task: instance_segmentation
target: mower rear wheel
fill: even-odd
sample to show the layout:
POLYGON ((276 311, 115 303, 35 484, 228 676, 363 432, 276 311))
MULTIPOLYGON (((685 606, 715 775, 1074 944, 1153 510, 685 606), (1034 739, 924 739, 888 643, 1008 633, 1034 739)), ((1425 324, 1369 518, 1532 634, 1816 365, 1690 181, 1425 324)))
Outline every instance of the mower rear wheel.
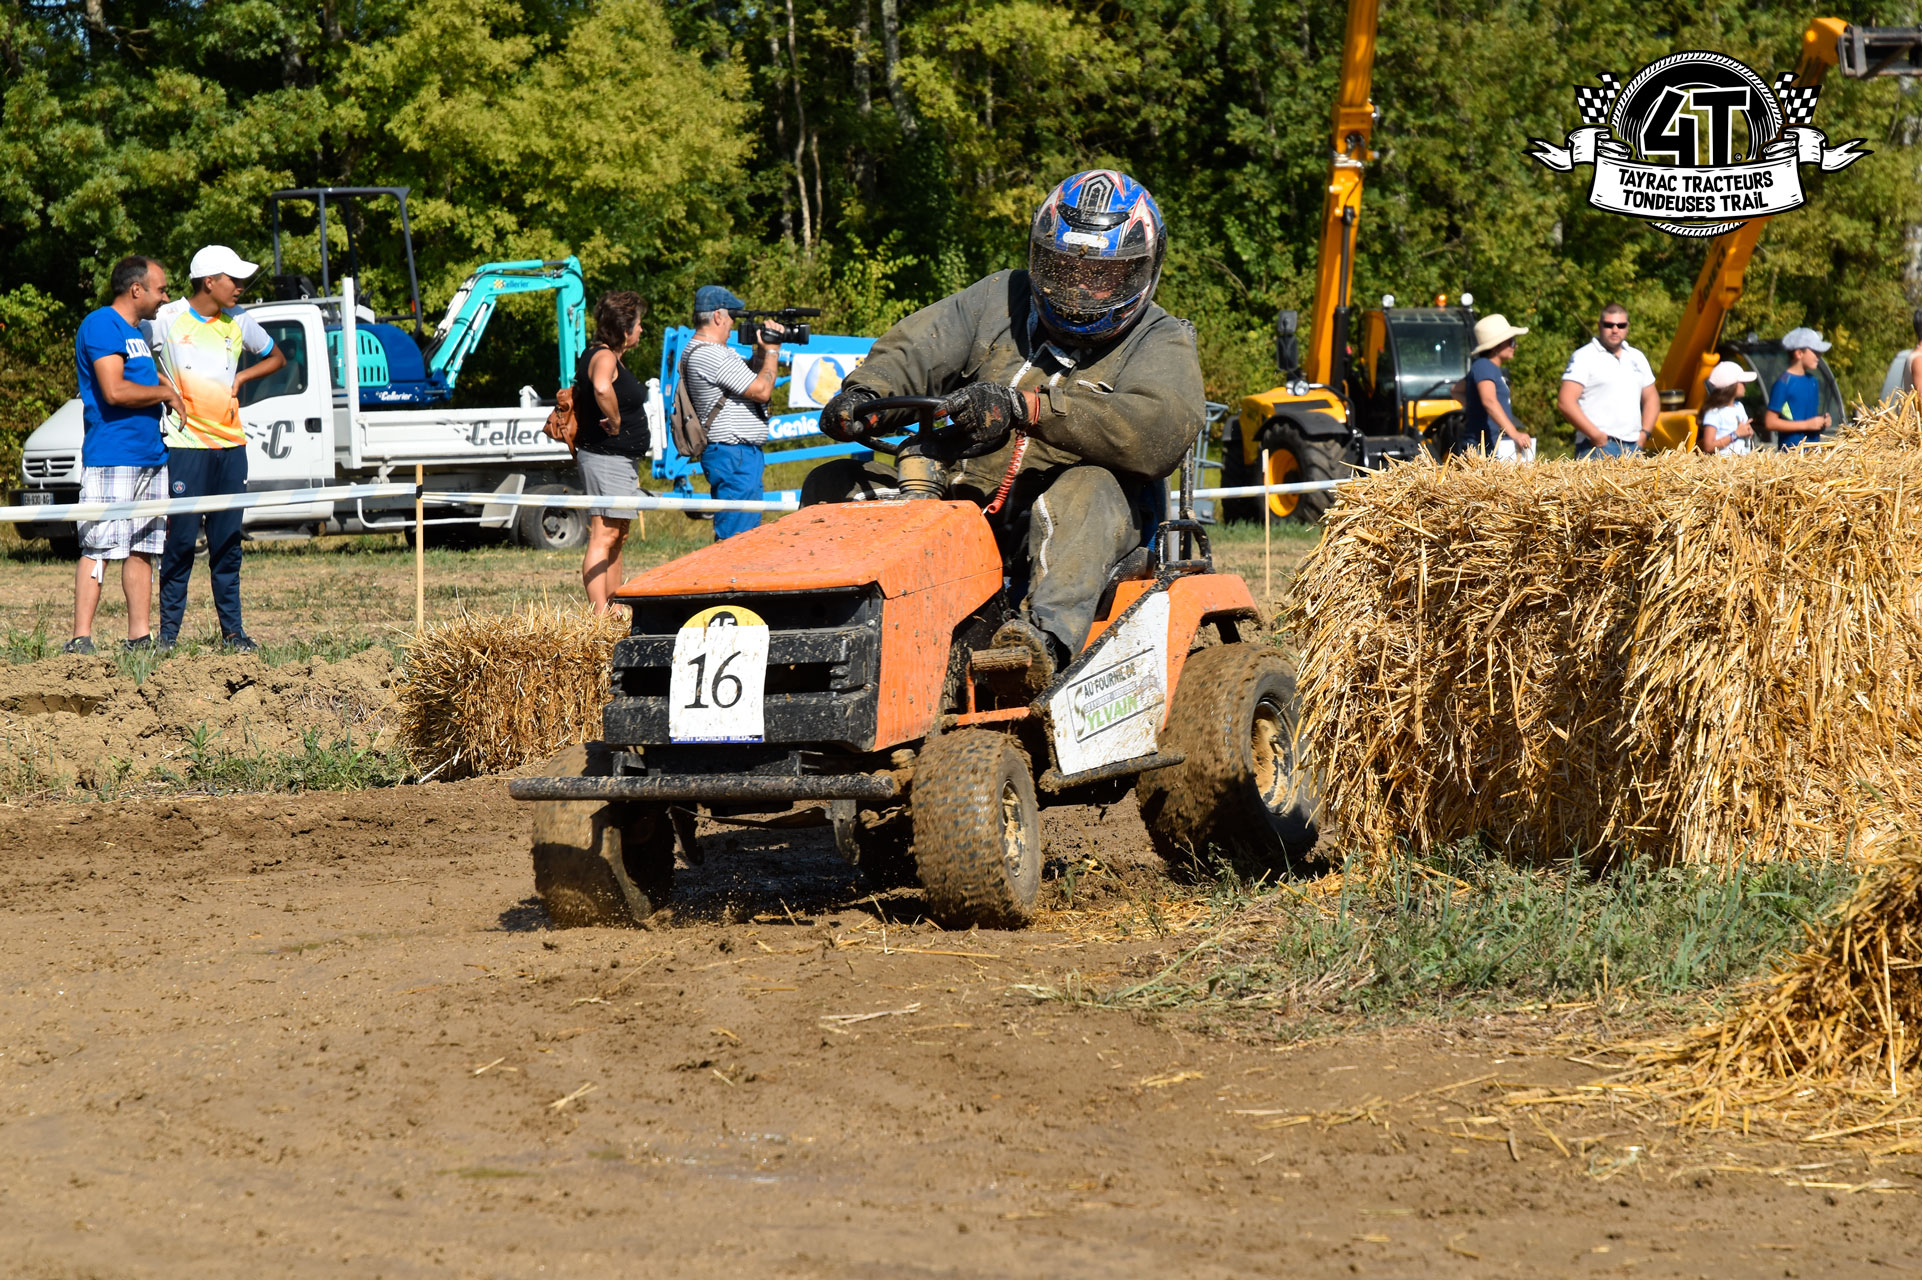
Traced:
POLYGON ((1235 642, 1190 653, 1184 665, 1158 750, 1185 756, 1184 763, 1143 774, 1136 784, 1139 808, 1155 848, 1174 871, 1204 871, 1211 846, 1244 873, 1281 868, 1308 854, 1317 842, 1317 797, 1312 777, 1294 756, 1298 697, 1290 665, 1266 646, 1235 642))
MULTIPOLYGON (((629 802, 591 801, 546 801, 535 803, 532 850, 536 889, 556 927, 641 926, 664 904, 672 885, 676 834, 664 808, 629 802)), ((598 777, 611 773, 611 753, 603 743, 596 742, 566 749, 548 761, 541 771, 545 776, 598 777)))
POLYGON ((1007 735, 985 730, 962 730, 931 739, 919 754, 911 793, 914 861, 933 918, 945 928, 1021 928, 1032 920, 1043 859, 1033 775, 1026 755, 1007 735))

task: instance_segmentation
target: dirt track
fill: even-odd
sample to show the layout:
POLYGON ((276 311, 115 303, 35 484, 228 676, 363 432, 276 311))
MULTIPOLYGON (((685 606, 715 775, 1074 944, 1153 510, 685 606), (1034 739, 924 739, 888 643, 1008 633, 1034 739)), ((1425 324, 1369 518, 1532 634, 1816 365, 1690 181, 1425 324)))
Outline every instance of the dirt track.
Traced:
MULTIPOLYGON (((1350 1036, 1293 1047, 1206 1034, 1188 1023, 1033 1003, 1014 984, 1137 973, 1166 942, 1078 943, 1058 933, 945 935, 906 926, 912 895, 871 902, 816 835, 715 834, 706 866, 685 871, 675 920, 654 932, 551 932, 529 894, 525 820, 495 779, 354 795, 210 799, 0 810, 0 1273, 31 1276, 256 1275, 1625 1275, 1913 1275, 1922 1261, 1915 1197, 1801 1188, 1789 1179, 1857 1184, 1904 1170, 1843 1165, 1774 1179, 1705 1168, 1829 1159, 1731 1139, 1691 1144, 1599 1116, 1566 1138, 1607 1134, 1584 1155, 1561 1156, 1543 1134, 1462 1125, 1503 1082, 1559 1083, 1595 1074, 1550 1052, 1543 1024, 1524 1017, 1350 1036)), ((1119 813, 1050 815, 1056 853, 1097 849, 1123 863, 1140 830, 1119 813)))

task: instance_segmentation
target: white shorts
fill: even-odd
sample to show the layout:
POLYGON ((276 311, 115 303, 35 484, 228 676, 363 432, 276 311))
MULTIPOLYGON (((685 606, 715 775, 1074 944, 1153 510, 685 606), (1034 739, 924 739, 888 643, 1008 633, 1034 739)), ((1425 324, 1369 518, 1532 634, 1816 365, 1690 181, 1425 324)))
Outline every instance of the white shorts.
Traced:
MULTIPOLYGON (((78 521, 81 554, 89 558, 106 561, 126 559, 131 552, 157 557, 164 549, 168 521, 163 515, 137 520, 78 521)), ((161 500, 167 499, 167 467, 163 464, 151 467, 129 466, 83 467, 80 503, 161 500)))

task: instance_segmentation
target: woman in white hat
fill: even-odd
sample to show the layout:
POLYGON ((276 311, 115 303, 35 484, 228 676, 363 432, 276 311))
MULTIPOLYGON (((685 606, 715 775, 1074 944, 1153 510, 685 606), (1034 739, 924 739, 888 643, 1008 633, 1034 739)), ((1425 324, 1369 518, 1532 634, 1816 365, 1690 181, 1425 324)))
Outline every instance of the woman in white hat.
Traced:
POLYGON ((1706 454, 1728 456, 1747 454, 1752 449, 1753 433, 1749 415, 1740 398, 1744 384, 1757 380, 1758 374, 1726 360, 1717 364, 1706 380, 1706 393, 1700 417, 1699 449, 1706 454))
POLYGON ((1530 331, 1510 324, 1502 314, 1492 314, 1478 320, 1474 329, 1475 348, 1468 376, 1464 429, 1454 452, 1463 453, 1473 450, 1503 457, 1532 456, 1534 440, 1514 419, 1509 386, 1501 366, 1516 355, 1516 338, 1530 331))

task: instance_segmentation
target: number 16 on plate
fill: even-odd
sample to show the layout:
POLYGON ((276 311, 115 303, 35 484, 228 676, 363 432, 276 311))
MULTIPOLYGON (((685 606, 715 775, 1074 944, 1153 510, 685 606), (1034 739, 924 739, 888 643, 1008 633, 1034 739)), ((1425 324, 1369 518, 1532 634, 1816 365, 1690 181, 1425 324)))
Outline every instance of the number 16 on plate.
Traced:
POLYGON ((764 690, 769 651, 769 628, 757 614, 738 606, 715 606, 691 617, 676 634, 670 681, 670 740, 676 742, 760 742, 764 740, 764 690))

